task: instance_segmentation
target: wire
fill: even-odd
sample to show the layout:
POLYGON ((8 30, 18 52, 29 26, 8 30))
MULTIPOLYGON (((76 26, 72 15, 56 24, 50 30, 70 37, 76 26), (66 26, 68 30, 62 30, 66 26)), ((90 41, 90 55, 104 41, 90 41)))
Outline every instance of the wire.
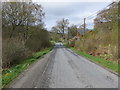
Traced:
MULTIPOLYGON (((113 2, 111 3, 102 9, 98 11, 96 11, 92 14, 86 17, 87 20, 90 20, 95 18, 97 14, 101 12, 103 10, 109 7, 113 4, 117 2, 113 2)), ((83 24, 83 22, 79 22, 82 23, 82 24, 79 25, 83 25, 83 24)))
POLYGON ((94 11, 96 12, 91 15, 85 18, 88 18, 94 15, 95 14, 96 14, 110 6, 116 2, 113 2, 111 3, 105 7, 101 10, 97 11, 94 11))

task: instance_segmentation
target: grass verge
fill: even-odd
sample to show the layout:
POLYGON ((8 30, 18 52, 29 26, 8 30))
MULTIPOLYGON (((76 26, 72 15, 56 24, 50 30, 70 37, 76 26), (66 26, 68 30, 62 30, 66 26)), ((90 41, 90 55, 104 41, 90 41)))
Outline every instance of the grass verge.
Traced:
POLYGON ((78 50, 74 49, 76 48, 70 47, 68 47, 76 53, 94 62, 100 65, 113 71, 118 73, 118 66, 120 66, 120 65, 117 65, 119 64, 112 61, 105 60, 101 58, 87 54, 78 50))
POLYGON ((4 71, 3 70, 2 77, 2 87, 5 87, 19 75, 21 74, 19 73, 22 73, 25 69, 29 68, 27 67, 29 66, 39 58, 46 54, 54 48, 52 47, 48 48, 47 48, 43 50, 36 53, 35 54, 35 55, 30 58, 25 60, 19 64, 8 69, 4 71))

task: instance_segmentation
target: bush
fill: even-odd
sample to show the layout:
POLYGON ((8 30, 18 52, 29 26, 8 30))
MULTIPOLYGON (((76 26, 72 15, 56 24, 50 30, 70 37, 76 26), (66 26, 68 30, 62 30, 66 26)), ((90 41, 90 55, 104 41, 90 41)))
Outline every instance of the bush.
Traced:
MULTIPOLYGON (((44 30, 33 30, 29 31, 33 33, 30 34, 32 34, 30 38, 25 40, 20 38, 20 36, 19 35, 11 38, 9 40, 9 37, 3 36, 2 51, 2 66, 3 68, 7 68, 11 67, 11 66, 19 63, 25 59, 31 56, 33 56, 31 55, 35 53, 33 52, 36 52, 48 47, 52 45, 51 44, 49 40, 49 35, 48 31, 44 30)), ((4 35, 6 35, 9 33, 4 32, 4 35)))
POLYGON ((2 64, 3 68, 7 68, 10 67, 10 66, 20 62, 22 60, 30 55, 29 53, 29 55, 27 54, 28 52, 23 43, 19 40, 14 38, 15 39, 7 40, 4 39, 2 45, 3 43, 2 52, 2 60, 3 66, 2 64))
POLYGON ((83 51, 83 41, 81 40, 77 41, 75 43, 75 48, 78 50, 83 51))
POLYGON ((87 39, 85 43, 85 47, 84 45, 85 49, 85 52, 95 51, 98 47, 99 46, 97 42, 95 43, 93 43, 97 40, 93 39, 87 39))
POLYGON ((32 37, 28 39, 25 45, 27 46, 25 47, 27 47, 32 51, 34 52, 39 51, 44 48, 49 47, 51 45, 49 40, 50 38, 49 37, 49 33, 45 30, 36 31, 38 30, 34 31, 33 30, 33 34, 32 37))
POLYGON ((75 41, 71 41, 69 45, 70 47, 74 47, 75 45, 75 41))

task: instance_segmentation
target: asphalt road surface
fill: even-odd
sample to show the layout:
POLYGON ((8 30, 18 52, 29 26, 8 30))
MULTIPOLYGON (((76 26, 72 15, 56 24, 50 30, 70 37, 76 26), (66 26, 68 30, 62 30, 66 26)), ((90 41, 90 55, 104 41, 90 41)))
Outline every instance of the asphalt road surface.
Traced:
POLYGON ((96 64, 91 62, 85 58, 81 56, 78 55, 69 49, 65 48, 59 43, 57 43, 55 48, 48 54, 46 55, 41 59, 36 62, 25 71, 15 80, 9 85, 9 88, 118 88, 118 76, 108 71, 100 66, 96 64))

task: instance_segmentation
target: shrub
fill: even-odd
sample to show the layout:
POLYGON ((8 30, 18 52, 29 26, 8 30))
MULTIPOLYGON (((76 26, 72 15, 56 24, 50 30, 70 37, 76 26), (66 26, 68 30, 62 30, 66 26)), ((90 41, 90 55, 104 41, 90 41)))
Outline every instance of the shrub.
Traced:
POLYGON ((96 50, 98 46, 97 42, 95 43, 94 44, 95 40, 96 39, 87 39, 85 42, 85 47, 84 45, 85 51, 86 52, 95 51, 96 50))
POLYGON ((70 47, 74 47, 75 45, 75 41, 71 41, 69 45, 70 47))
POLYGON ((7 40, 4 39, 2 45, 3 45, 2 50, 2 58, 3 68, 7 68, 10 67, 10 66, 20 62, 20 60, 22 60, 27 57, 28 57, 27 52, 27 50, 24 45, 20 40, 13 38, 15 39, 7 40))
POLYGON ((77 41, 75 43, 75 48, 78 50, 83 51, 83 41, 81 40, 77 41))
POLYGON ((28 47, 31 51, 35 52, 47 47, 49 47, 51 45, 49 40, 50 38, 49 37, 49 33, 45 30, 36 31, 38 30, 34 31, 33 30, 33 34, 32 37, 28 39, 25 45, 27 46, 25 47, 28 47))

